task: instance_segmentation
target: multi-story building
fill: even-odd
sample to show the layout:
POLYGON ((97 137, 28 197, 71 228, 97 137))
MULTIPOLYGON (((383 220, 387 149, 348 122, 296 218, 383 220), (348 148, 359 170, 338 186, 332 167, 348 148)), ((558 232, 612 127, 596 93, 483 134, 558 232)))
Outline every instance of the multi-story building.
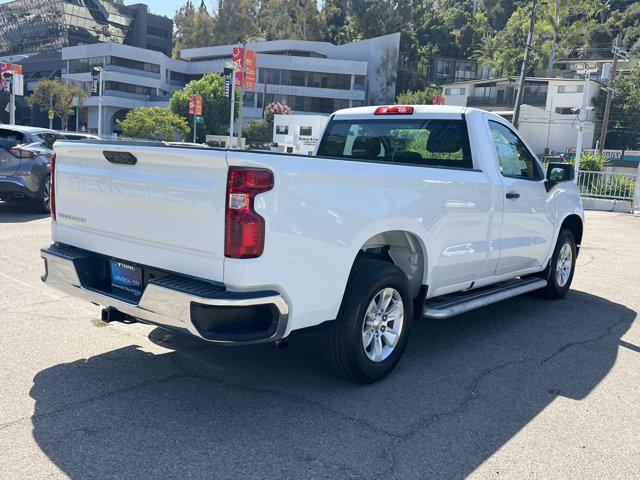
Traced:
POLYGON ((4 56, 54 50, 70 46, 108 42, 132 45, 162 52, 167 55, 171 55, 173 23, 171 19, 149 13, 146 4, 127 5, 109 0, 15 0, 0 5, 0 55, 4 56))
MULTIPOLYGON (((589 109, 584 119, 579 119, 585 80, 577 78, 554 78, 526 77, 519 123, 519 130, 538 155, 549 151, 564 152, 568 148, 575 147, 577 139, 577 125, 580 120, 584 120, 583 140, 584 147, 592 147, 594 140, 595 118, 595 109, 589 109)), ((443 92, 446 104, 475 107, 499 113, 510 120, 513 112, 517 90, 518 77, 503 77, 486 80, 480 80, 443 84, 443 92)), ((589 85, 589 106, 600 92, 600 85, 592 80, 589 85)))
MULTIPOLYGON (((245 92, 243 103, 243 123, 262 117, 263 106, 274 101, 286 102, 297 114, 315 114, 330 113, 339 109, 371 103, 386 103, 394 100, 400 33, 339 46, 326 42, 294 40, 265 41, 246 45, 257 52, 257 75, 255 88, 245 92)), ((143 106, 156 106, 167 107, 172 92, 207 73, 221 73, 232 56, 233 45, 218 46, 183 50, 180 59, 172 59, 162 53, 115 43, 91 44, 61 49, 64 65, 63 79, 79 82, 89 82, 91 66, 103 66, 104 95, 103 99, 104 133, 118 132, 117 119, 122 118, 132 108, 143 106)), ((78 119, 78 127, 94 131, 97 127, 98 98, 87 99, 78 119)))
MULTIPOLYGON (((0 5, 0 60, 22 64, 23 68, 26 94, 30 92, 38 80, 45 78, 60 78, 63 74, 62 49, 78 45, 95 45, 105 42, 134 46, 171 56, 173 21, 169 18, 149 13, 146 4, 131 5, 105 0, 16 0, 0 5)), ((23 98, 18 98, 17 123, 45 126, 48 122, 45 113, 29 108, 23 98)), ((7 115, 3 120, 8 121, 8 114, 0 109, 0 115, 7 115)), ((0 102, 8 100, 4 97, 0 102)))

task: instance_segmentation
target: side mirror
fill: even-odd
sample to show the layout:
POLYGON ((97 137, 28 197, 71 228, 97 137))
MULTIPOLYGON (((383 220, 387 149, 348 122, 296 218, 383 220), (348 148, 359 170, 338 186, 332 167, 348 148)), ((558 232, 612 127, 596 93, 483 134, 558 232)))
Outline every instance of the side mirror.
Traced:
POLYGON ((547 168, 546 181, 547 191, 549 191, 555 184, 568 181, 573 181, 575 177, 575 172, 574 165, 567 163, 550 163, 547 168))

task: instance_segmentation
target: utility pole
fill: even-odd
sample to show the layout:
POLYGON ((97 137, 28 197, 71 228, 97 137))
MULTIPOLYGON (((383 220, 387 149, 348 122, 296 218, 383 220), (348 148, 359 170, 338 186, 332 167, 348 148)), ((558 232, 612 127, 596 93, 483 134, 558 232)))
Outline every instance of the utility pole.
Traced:
POLYGON ((551 77, 552 74, 557 40, 558 35, 557 34, 558 29, 559 21, 558 0, 554 0, 555 15, 555 19, 554 32, 552 41, 547 69, 546 73, 547 77, 551 77))
POLYGON ((537 0, 533 0, 530 22, 524 55, 518 86, 518 90, 515 103, 512 123, 517 129, 520 113, 521 105, 523 100, 525 80, 529 59, 529 53, 531 46, 535 23, 537 0))
POLYGON ((614 55, 609 84, 607 91, 607 95, 603 119, 602 128, 599 141, 598 149, 599 153, 603 152, 605 145, 609 121, 611 104, 613 96, 615 84, 615 79, 617 67, 618 59, 620 57, 624 58, 626 53, 627 52, 618 47, 619 34, 614 41, 612 52, 614 55))

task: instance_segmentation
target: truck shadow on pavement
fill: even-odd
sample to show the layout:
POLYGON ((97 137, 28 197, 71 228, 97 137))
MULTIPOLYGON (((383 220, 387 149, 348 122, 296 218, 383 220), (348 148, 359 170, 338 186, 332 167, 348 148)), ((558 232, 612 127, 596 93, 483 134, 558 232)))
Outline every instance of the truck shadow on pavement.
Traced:
POLYGON ((0 224, 5 223, 23 223, 48 217, 49 213, 38 213, 33 203, 25 200, 19 201, 9 201, 11 202, 0 201, 0 224))
POLYGON ((549 302, 528 295, 444 321, 417 322, 404 358, 389 378, 370 386, 351 385, 332 375, 320 357, 317 333, 299 334, 284 351, 267 344, 240 348, 213 347, 154 328, 149 339, 167 349, 167 353, 150 353, 134 345, 43 370, 36 375, 30 395, 34 398, 33 435, 41 449, 70 478, 461 478, 471 473, 561 395, 575 402, 585 398, 612 369, 622 337, 636 317, 636 312, 596 296, 572 290, 564 301, 549 302))

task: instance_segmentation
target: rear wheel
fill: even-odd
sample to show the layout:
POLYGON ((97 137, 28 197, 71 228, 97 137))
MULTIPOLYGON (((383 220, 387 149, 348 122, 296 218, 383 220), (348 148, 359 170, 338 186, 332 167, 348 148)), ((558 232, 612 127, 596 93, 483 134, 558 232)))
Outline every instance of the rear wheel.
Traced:
POLYGON ((325 355, 329 363, 340 375, 349 380, 365 383, 372 383, 383 378, 395 367, 401 356, 406 345, 413 316, 413 305, 408 281, 405 274, 393 264, 375 260, 357 260, 349 279, 344 298, 336 321, 323 332, 322 344, 325 355))
POLYGON ((43 213, 48 213, 50 210, 50 176, 47 176, 42 185, 40 191, 38 198, 36 200, 36 206, 39 211, 43 213))
POLYGON ((575 238, 571 231, 567 229, 562 229, 559 234, 557 243, 552 257, 547 268, 539 275, 547 280, 547 286, 541 292, 546 298, 557 299, 564 297, 569 289, 574 275, 577 252, 575 238))

